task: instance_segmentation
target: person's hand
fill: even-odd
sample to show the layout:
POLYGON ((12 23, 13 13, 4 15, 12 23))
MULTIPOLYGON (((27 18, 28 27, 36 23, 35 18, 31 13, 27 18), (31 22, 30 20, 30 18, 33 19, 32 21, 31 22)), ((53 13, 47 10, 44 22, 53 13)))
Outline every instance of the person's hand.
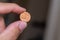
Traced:
MULTIPOLYGON (((6 29, 5 25, 4 20, 1 16, 0 19, 0 40, 16 40, 19 35, 19 33, 20 35, 22 31, 26 28, 27 25, 28 24, 22 21, 17 21, 13 23, 12 23, 9 25, 8 26, 6 29)), ((25 11, 27 10, 21 7, 16 4, 12 3, 0 3, 0 14, 5 14, 10 12, 14 12, 19 14, 20 13, 25 11)))

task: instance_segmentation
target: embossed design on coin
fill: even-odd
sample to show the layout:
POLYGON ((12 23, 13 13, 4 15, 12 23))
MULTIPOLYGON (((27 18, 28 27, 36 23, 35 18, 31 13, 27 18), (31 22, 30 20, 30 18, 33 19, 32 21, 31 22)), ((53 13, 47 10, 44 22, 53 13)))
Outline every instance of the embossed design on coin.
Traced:
POLYGON ((31 18, 31 16, 28 12, 24 12, 20 14, 20 20, 25 22, 29 22, 31 18))

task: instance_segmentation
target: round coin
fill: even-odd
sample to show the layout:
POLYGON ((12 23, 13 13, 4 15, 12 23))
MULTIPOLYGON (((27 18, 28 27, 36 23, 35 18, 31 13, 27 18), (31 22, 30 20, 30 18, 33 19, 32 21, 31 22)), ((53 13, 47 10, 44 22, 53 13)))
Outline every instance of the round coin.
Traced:
POLYGON ((20 14, 20 20, 25 22, 29 22, 31 18, 31 17, 30 13, 26 12, 24 12, 20 14))

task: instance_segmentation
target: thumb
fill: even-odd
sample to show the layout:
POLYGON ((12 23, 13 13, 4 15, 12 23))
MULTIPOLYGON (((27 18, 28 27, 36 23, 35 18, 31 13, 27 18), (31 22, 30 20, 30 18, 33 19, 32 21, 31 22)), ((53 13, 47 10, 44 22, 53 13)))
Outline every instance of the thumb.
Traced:
POLYGON ((8 40, 16 40, 20 33, 26 28, 27 25, 28 24, 22 21, 18 21, 16 22, 15 22, 9 25, 6 29, 1 35, 3 38, 3 39, 8 40))

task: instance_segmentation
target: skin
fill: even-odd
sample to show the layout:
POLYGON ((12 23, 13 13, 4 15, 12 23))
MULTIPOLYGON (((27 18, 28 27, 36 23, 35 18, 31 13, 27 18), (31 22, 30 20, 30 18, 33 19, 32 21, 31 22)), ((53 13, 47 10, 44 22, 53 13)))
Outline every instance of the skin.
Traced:
MULTIPOLYGON (((8 24, 8 27, 6 28, 3 17, 0 17, 0 40, 16 40, 17 38, 26 27, 27 25, 27 23, 22 21, 17 21, 13 23, 12 22, 9 26, 8 24)), ((0 3, 0 14, 6 14, 10 12, 13 12, 19 14, 25 11, 26 11, 26 9, 21 7, 18 5, 14 3, 0 3)))

